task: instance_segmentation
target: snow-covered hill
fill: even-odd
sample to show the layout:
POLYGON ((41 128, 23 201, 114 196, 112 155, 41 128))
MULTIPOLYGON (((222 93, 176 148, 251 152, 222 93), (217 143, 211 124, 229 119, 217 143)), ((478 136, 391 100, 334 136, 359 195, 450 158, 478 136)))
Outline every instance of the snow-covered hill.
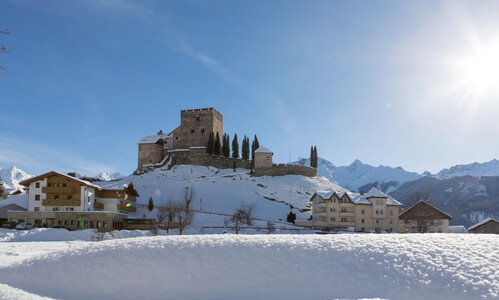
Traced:
POLYGON ((0 177, 4 183, 4 189, 8 192, 15 189, 21 189, 21 191, 23 187, 18 183, 20 182, 27 179, 32 177, 33 176, 20 169, 15 166, 13 166, 9 168, 1 168, 0 166, 0 177))
MULTIPOLYGON (((337 167, 330 162, 322 158, 318 158, 318 175, 323 176, 337 183, 341 186, 352 191, 366 191, 375 186, 384 192, 389 193, 395 190, 406 182, 415 180, 423 176, 417 173, 405 171, 402 167, 398 167, 394 168, 386 166, 381 166, 375 167, 368 164, 363 164, 360 160, 356 160, 348 166, 341 166, 337 167)), ((309 159, 303 159, 291 163, 298 164, 310 165, 309 159)))
POLYGON ((499 292, 498 255, 499 239, 492 235, 442 234, 406 234, 402 235, 384 234, 292 235, 223 235, 162 236, 130 238, 97 242, 79 241, 53 242, 0 242, 0 299, 32 299, 39 295, 59 299, 295 299, 464 299, 497 299, 499 292))
MULTIPOLYGON (((93 182, 105 188, 116 188, 132 182, 140 195, 136 203, 146 205, 151 196, 156 206, 171 199, 179 199, 183 190, 192 187, 196 189, 196 196, 192 204, 194 209, 206 212, 231 215, 243 202, 256 204, 257 209, 256 218, 278 222, 285 222, 288 214, 293 207, 298 219, 305 220, 309 215, 304 211, 309 204, 309 200, 316 191, 333 189, 340 192, 345 190, 326 178, 320 176, 313 178, 295 175, 268 177, 254 177, 249 175, 249 170, 238 168, 235 172, 231 169, 218 169, 211 167, 187 165, 180 165, 168 170, 159 170, 141 175, 131 175, 117 181, 107 182, 93 182)), ((228 216, 203 214, 196 214, 195 221, 196 225, 209 226, 223 226, 223 220, 228 216)), ((157 217, 146 210, 139 213, 151 217, 157 217)))
POLYGON ((494 159, 488 162, 480 163, 475 162, 475 163, 464 165, 456 165, 450 168, 442 170, 433 176, 438 179, 446 179, 454 177, 469 176, 477 177, 484 176, 499 176, 499 160, 494 159))

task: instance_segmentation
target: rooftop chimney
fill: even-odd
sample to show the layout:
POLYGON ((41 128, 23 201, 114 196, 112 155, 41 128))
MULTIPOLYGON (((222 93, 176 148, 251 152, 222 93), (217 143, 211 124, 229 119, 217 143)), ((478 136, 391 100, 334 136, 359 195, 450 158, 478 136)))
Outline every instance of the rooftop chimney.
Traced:
POLYGON ((162 135, 163 133, 161 129, 157 134, 158 135, 162 135))

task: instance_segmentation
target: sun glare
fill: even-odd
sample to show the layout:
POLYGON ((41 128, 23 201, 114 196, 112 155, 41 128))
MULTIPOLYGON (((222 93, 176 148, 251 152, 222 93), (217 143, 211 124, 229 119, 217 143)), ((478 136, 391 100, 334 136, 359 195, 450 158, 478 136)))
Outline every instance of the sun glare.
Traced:
POLYGON ((488 49, 484 49, 477 52, 476 56, 472 58, 466 63, 469 82, 477 92, 481 93, 488 92, 499 92, 499 47, 496 47, 488 49))

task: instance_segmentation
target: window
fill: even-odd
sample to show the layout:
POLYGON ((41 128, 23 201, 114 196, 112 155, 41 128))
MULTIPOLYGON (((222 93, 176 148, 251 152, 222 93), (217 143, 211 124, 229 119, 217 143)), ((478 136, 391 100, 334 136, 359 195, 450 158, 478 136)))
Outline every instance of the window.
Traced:
POLYGON ((90 227, 90 228, 94 228, 94 222, 93 221, 89 221, 90 227))
POLYGON ((191 134, 192 134, 196 131, 194 129, 191 129, 191 134))
POLYGON ((88 221, 84 221, 83 224, 84 222, 84 228, 88 228, 88 221))
POLYGON ((58 225, 63 225, 63 221, 61 220, 59 220, 58 223, 58 225))
POLYGON ((68 219, 67 221, 66 219, 64 222, 64 225, 68 225, 69 223, 68 219))
POLYGON ((38 181, 35 185, 36 188, 40 188, 40 184, 38 181))
POLYGON ((100 228, 101 226, 101 221, 96 221, 96 228, 100 228))
POLYGON ((200 121, 200 117, 199 116, 195 118, 197 119, 195 120, 200 121))
POLYGON ((103 228, 107 228, 107 221, 103 221, 103 228))
POLYGON ((341 218, 341 222, 347 222, 347 218, 341 218))
POLYGON ((73 219, 71 222, 71 226, 74 226, 75 225, 75 221, 73 219))
POLYGON ((47 186, 50 187, 53 185, 50 183, 48 183, 47 186))
POLYGON ((363 219, 361 219, 361 223, 365 223, 365 220, 363 219))
POLYGON ((63 187, 66 187, 66 183, 63 183, 63 187))
POLYGON ((391 220, 390 219, 389 224, 392 224, 394 222, 391 220))
POLYGON ((201 128, 201 133, 204 133, 205 131, 205 129, 203 128, 201 128))
POLYGON ((363 208, 361 211, 362 214, 365 214, 365 210, 363 208))
POLYGON ((53 211, 60 211, 60 208, 59 207, 55 207, 54 206, 53 211))
POLYGON ((72 198, 72 195, 68 195, 67 198, 69 200, 73 199, 72 198))
POLYGON ((66 211, 74 211, 74 208, 70 207, 71 208, 66 208, 66 211))
POLYGON ((334 217, 330 220, 335 221, 336 221, 334 217))
POLYGON ((379 224, 379 220, 376 220, 376 224, 379 224))
POLYGON ((35 195, 35 201, 39 201, 40 199, 40 195, 35 195))
POLYGON ((390 215, 394 216, 393 215, 393 210, 391 210, 390 213, 390 215))
POLYGON ((347 212, 347 209, 346 208, 342 208, 341 210, 342 214, 343 212, 347 212))
POLYGON ((54 195, 54 199, 59 199, 59 195, 54 195))
POLYGON ((36 212, 40 211, 40 208, 39 207, 35 207, 34 210, 36 212))

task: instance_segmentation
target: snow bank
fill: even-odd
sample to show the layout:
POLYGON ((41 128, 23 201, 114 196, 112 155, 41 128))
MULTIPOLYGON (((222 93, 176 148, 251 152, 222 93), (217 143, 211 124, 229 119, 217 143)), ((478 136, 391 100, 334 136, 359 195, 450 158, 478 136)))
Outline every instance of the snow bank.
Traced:
MULTIPOLYGON (((140 298, 171 299, 320 299, 347 298, 436 299, 471 299, 494 298, 499 297, 499 239, 493 235, 455 235, 449 234, 407 235, 384 235, 351 234, 347 235, 208 235, 144 237, 96 242, 71 242, 71 247, 55 242, 59 248, 46 252, 38 257, 26 259, 0 268, 0 282, 27 292, 55 298, 76 299, 140 298)), ((19 248, 15 251, 30 251, 33 243, 0 243, 0 261, 12 254, 12 244, 19 248)))
MULTIPOLYGON (((65 229, 45 228, 35 228, 33 229, 20 231, 18 230, 0 229, 0 242, 39 242, 46 241, 44 242, 53 241, 92 241, 96 239, 102 240, 115 239, 150 236, 154 235, 150 231, 132 230, 134 231, 128 230, 115 231, 104 233, 99 233, 94 229, 71 231, 65 229)), ((161 230, 160 233, 164 233, 161 230)))

